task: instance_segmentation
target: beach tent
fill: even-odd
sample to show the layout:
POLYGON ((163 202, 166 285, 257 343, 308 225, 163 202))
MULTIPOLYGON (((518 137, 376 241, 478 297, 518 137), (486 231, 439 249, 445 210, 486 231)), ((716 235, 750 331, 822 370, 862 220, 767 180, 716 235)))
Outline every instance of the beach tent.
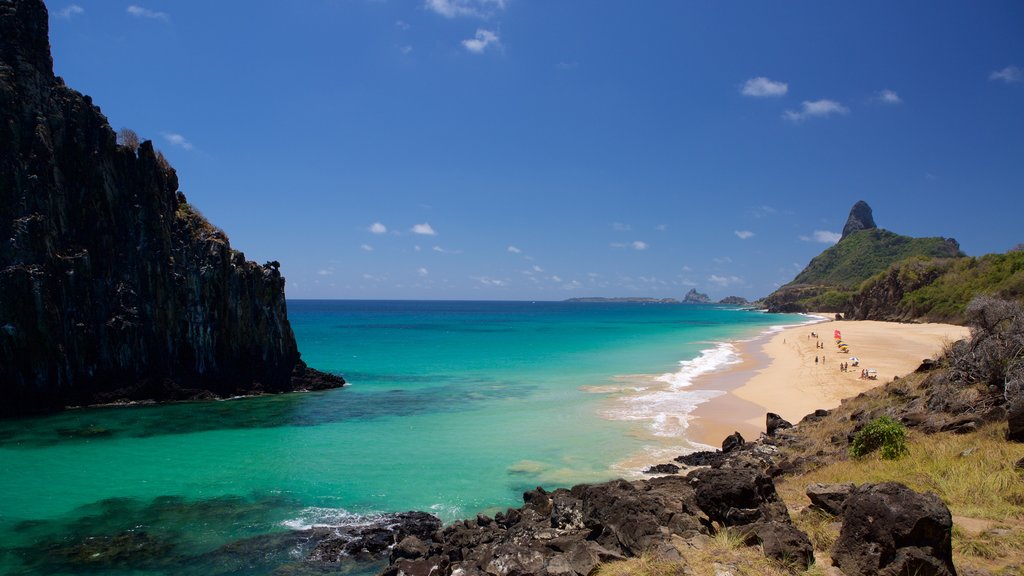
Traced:
POLYGON ((871 379, 877 379, 878 373, 877 375, 877 370, 872 368, 873 369, 868 369, 866 373, 868 378, 871 379))
POLYGON ((841 338, 841 333, 839 330, 835 330, 834 333, 834 337, 836 340, 840 340, 841 338))

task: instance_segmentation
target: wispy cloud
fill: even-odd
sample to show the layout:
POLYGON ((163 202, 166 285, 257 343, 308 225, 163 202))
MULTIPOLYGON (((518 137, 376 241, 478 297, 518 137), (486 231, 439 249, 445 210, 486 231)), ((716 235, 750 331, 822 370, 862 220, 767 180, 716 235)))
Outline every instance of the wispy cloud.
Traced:
POLYGON ((876 100, 886 104, 899 104, 903 102, 902 98, 894 91, 887 89, 885 89, 876 94, 876 100))
POLYGON ((842 238, 842 234, 837 232, 817 230, 810 236, 804 235, 799 236, 799 240, 811 242, 811 241, 828 244, 835 244, 842 238))
POLYGON ((371 252, 374 250, 373 246, 363 243, 365 244, 361 244, 360 248, 364 251, 371 252))
POLYGON ((429 223, 423 223, 414 225, 411 230, 414 234, 423 235, 433 236, 437 234, 435 230, 431 226, 429 223))
POLYGON ((406 22, 403 20, 396 20, 394 24, 397 29, 405 31, 410 29, 410 25, 406 22))
POLYGON ((328 276, 333 275, 333 268, 324 268, 326 269, 321 269, 316 273, 320 276, 328 276))
POLYGON ((732 275, 726 276, 712 275, 708 277, 708 281, 719 286, 724 287, 742 283, 743 282, 742 278, 732 275))
POLYGON ((375 222, 370 225, 368 229, 371 233, 376 234, 383 234, 387 233, 387 227, 380 222, 375 222))
POLYGON ((480 28, 476 30, 475 38, 467 39, 461 42, 464 47, 469 51, 476 54, 481 54, 489 47, 493 46, 500 49, 501 44, 499 38, 495 32, 490 30, 480 28))
POLYGON ((613 222, 611 226, 614 231, 628 231, 632 230, 631 225, 625 223, 617 222, 613 222))
POLYGON ((429 273, 428 269, 424 267, 421 267, 417 269, 417 274, 421 277, 425 277, 429 275, 429 273))
POLYGON ((1000 80, 1008 84, 1022 81, 1024 78, 1024 72, 1017 66, 1010 65, 1002 69, 991 72, 989 76, 989 80, 1000 80))
POLYGON ((507 251, 510 253, 517 254, 521 254, 522 250, 517 247, 513 245, 511 245, 507 247, 507 251))
POLYGON ((426 0, 424 7, 446 18, 467 17, 489 18, 496 13, 505 9, 507 4, 507 0, 426 0))
POLYGON ((744 84, 740 92, 745 96, 758 97, 777 97, 785 95, 788 91, 788 84, 783 82, 774 81, 762 76, 749 79, 744 84))
POLYGON ((764 218, 775 214, 779 211, 771 206, 763 205, 752 208, 747 212, 756 218, 764 218))
POLYGON ((126 10, 128 14, 138 18, 154 19, 164 21, 169 21, 170 17, 168 13, 148 9, 137 5, 130 5, 126 10))
POLYGON ((738 230, 733 233, 742 240, 748 239, 754 236, 755 234, 754 232, 747 230, 738 230))
POLYGON ((827 117, 836 114, 849 114, 849 109, 836 101, 825 99, 814 101, 803 101, 799 112, 788 110, 783 113, 783 117, 788 120, 795 122, 800 122, 808 118, 817 117, 827 117))
POLYGON ((645 242, 640 240, 636 240, 628 243, 611 243, 610 246, 614 248, 630 248, 634 250, 641 251, 646 250, 650 246, 645 242))
POLYGON ((504 280, 484 276, 482 277, 475 277, 474 279, 480 283, 485 286, 496 287, 503 287, 508 283, 504 280))
POLYGON ((176 133, 161 133, 164 139, 170 144, 188 151, 193 150, 193 144, 188 141, 183 135, 176 133))
POLYGON ((76 4, 71 4, 66 7, 59 10, 55 12, 55 16, 66 20, 70 20, 74 16, 84 13, 84 9, 80 6, 76 4))
POLYGON ((659 224, 655 226, 655 230, 663 232, 667 230, 668 226, 665 224, 659 224))
POLYGON ((432 251, 444 254, 461 254, 463 251, 460 249, 446 249, 440 246, 436 245, 432 247, 432 251))

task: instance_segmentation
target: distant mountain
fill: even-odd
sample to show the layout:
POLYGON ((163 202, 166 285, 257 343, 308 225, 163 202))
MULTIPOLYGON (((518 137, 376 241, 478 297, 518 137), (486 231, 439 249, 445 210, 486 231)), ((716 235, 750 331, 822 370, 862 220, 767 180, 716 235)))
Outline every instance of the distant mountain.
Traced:
POLYGON ((915 238, 901 235, 876 227, 870 205, 860 200, 852 208, 839 242, 816 257, 790 282, 764 299, 763 304, 771 311, 792 312, 815 311, 845 311, 851 296, 863 282, 883 272, 896 262, 913 257, 936 258, 951 258, 964 256, 955 240, 951 238, 915 238))
POLYGON ((718 302, 719 304, 741 306, 749 306, 750 302, 746 299, 742 297, 736 296, 729 296, 722 299, 718 302))
POLYGON ((565 302, 600 303, 647 303, 670 304, 679 304, 678 300, 671 298, 628 297, 578 297, 565 300, 565 302))
POLYGON ((707 294, 700 293, 695 289, 691 289, 684 297, 682 302, 688 304, 705 304, 713 302, 707 294))

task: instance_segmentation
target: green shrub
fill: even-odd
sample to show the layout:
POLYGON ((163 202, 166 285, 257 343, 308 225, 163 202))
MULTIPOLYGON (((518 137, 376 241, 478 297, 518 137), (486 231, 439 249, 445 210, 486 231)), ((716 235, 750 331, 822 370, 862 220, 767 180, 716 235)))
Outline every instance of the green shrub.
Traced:
POLYGON ((870 422, 855 435, 850 450, 850 454, 855 457, 861 457, 881 448, 881 458, 889 460, 898 459, 908 453, 907 442, 907 430, 901 423, 886 416, 882 416, 870 422))

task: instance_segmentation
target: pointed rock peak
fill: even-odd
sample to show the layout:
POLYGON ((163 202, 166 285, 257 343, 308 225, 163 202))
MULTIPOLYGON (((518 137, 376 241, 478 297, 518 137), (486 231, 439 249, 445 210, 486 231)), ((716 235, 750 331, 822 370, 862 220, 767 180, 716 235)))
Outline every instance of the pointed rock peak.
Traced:
POLYGON ((841 239, 843 239, 853 232, 860 230, 877 228, 872 213, 871 207, 864 201, 858 201, 852 208, 843 230, 841 239))

